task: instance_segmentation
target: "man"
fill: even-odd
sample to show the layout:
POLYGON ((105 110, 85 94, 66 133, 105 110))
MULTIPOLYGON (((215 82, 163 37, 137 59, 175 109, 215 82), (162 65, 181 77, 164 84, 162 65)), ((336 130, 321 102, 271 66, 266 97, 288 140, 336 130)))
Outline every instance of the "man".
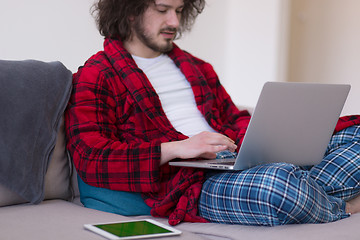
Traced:
POLYGON ((349 200, 358 194, 360 181, 359 160, 360 117, 353 116, 341 119, 337 127, 338 133, 333 137, 323 162, 307 171, 290 164, 279 163, 256 167, 242 172, 208 173, 204 170, 170 167, 167 163, 174 159, 214 158, 221 155, 232 155, 241 144, 250 117, 247 112, 238 110, 220 83, 211 65, 179 49, 173 42, 177 35, 190 28, 197 14, 201 12, 205 4, 203 0, 120 0, 116 1, 100 0, 95 6, 96 18, 100 33, 105 36, 104 50, 91 57, 74 76, 74 88, 66 115, 67 145, 78 173, 81 200, 86 207, 127 215, 150 214, 161 217, 169 217, 169 224, 175 225, 182 221, 232 223, 270 226, 290 223, 327 222, 344 218, 360 210, 360 198, 349 200), (348 154, 340 154, 345 147, 348 154))

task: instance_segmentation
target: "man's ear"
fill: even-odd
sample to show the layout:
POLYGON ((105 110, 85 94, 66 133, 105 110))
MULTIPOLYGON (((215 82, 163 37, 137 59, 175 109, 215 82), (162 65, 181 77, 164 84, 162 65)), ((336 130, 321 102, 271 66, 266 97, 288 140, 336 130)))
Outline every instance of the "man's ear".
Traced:
POLYGON ((136 19, 135 18, 134 16, 129 16, 129 18, 128 18, 130 22, 132 22, 136 19))

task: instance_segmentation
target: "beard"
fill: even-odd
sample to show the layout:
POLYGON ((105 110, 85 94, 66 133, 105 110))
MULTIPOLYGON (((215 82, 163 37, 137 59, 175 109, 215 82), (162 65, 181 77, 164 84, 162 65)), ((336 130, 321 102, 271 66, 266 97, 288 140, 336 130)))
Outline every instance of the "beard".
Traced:
MULTIPOLYGON (((149 48, 156 52, 165 53, 170 52, 173 48, 173 40, 175 39, 165 39, 165 43, 161 43, 161 42, 155 40, 154 35, 154 34, 149 33, 144 29, 144 25, 142 19, 140 18, 139 20, 135 21, 134 26, 134 32, 140 40, 145 45, 149 48)), ((168 27, 160 30, 160 32, 166 31, 169 32, 174 32, 176 37, 177 32, 177 28, 172 28, 168 27)))

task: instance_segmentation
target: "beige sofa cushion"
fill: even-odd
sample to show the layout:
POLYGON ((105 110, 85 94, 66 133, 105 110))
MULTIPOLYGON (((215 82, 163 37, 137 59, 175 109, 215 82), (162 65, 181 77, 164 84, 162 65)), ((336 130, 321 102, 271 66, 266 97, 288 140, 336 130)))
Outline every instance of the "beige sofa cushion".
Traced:
MULTIPOLYGON (((59 131, 57 135, 57 139, 55 147, 53 151, 47 172, 45 176, 45 199, 62 199, 66 200, 70 198, 71 194, 69 189, 70 179, 70 169, 68 160, 65 149, 65 143, 64 122, 62 118, 59 131)), ((18 204, 27 202, 25 200, 15 193, 0 185, 0 207, 3 206, 18 204)))
MULTIPOLYGON (((72 203, 60 200, 52 200, 48 201, 44 201, 38 205, 32 205, 28 206, 22 205, 0 208, 0 239, 13 240, 19 240, 23 239, 30 240, 70 240, 74 239, 79 240, 106 240, 103 237, 84 229, 83 225, 90 223, 98 223, 122 221, 133 219, 124 216, 103 212, 78 206, 72 203)), ((158 238, 164 240, 168 239, 181 240, 206 240, 185 230, 181 235, 169 238, 158 238)))

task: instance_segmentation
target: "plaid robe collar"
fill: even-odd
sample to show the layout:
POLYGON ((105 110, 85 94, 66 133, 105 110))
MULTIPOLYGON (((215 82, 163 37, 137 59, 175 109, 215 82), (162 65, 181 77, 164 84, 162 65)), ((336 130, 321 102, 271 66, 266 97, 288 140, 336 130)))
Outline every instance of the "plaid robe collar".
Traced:
MULTIPOLYGON (((169 140, 182 140, 187 138, 187 137, 176 131, 171 124, 165 114, 160 101, 159 97, 147 77, 142 70, 138 68, 130 53, 123 47, 123 43, 119 40, 113 39, 105 39, 104 46, 104 50, 106 55, 122 81, 138 104, 141 109, 154 124, 158 126, 161 130, 167 134, 169 140)), ((193 91, 195 96, 195 100, 200 111, 207 118, 212 118, 211 113, 211 108, 213 101, 213 95, 210 89, 207 85, 202 83, 205 79, 204 75, 195 67, 192 59, 175 44, 174 45, 173 50, 167 54, 179 68, 189 82, 194 90, 194 86, 203 86, 197 91, 193 91)))

